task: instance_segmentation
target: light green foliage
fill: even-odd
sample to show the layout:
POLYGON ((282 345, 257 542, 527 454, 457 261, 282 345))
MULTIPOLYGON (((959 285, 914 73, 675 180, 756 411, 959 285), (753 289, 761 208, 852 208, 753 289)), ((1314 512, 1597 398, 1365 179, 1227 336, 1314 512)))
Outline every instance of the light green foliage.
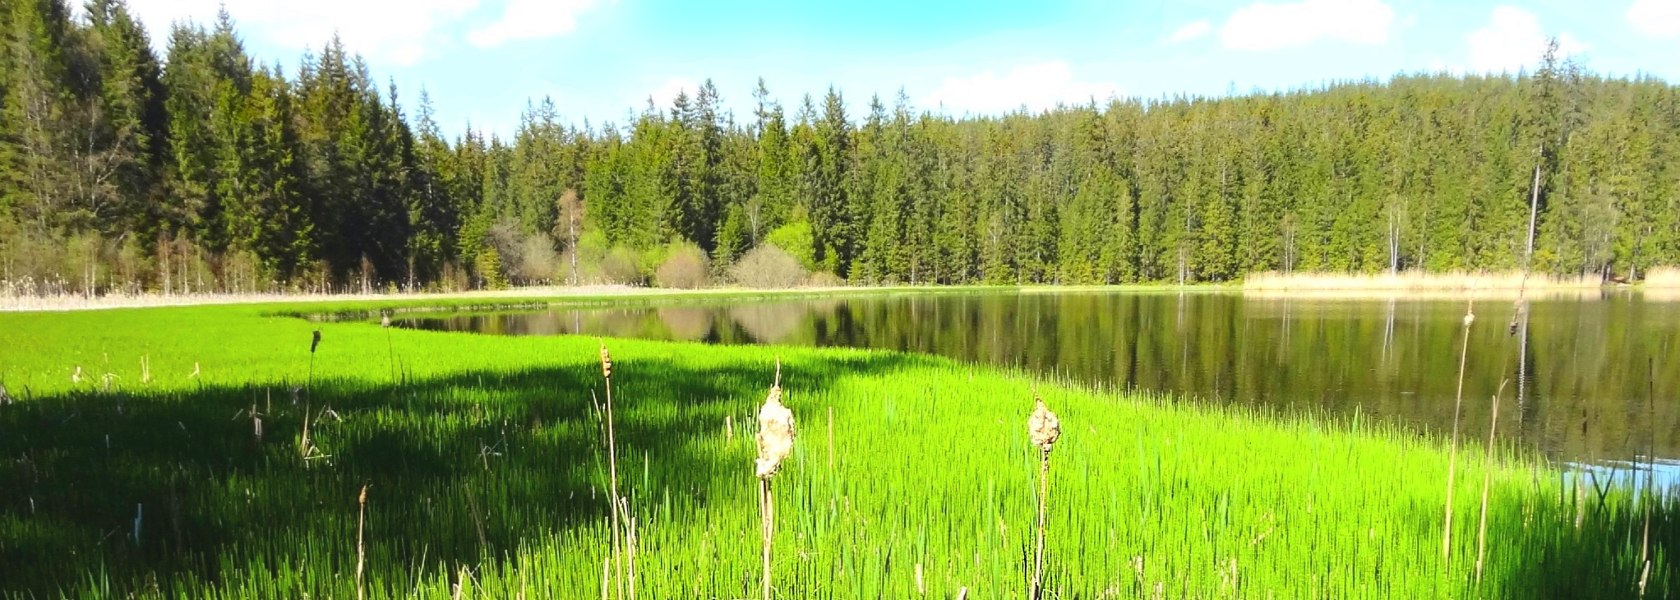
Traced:
POLYGON ((801 220, 792 222, 777 228, 767 236, 765 243, 778 247, 799 261, 800 265, 808 271, 816 270, 819 266, 814 253, 814 243, 811 231, 811 224, 807 221, 801 220))
MULTIPOLYGON (((1675 497, 1644 505, 1623 489, 1584 490, 1549 467, 1502 453, 1488 465, 1473 451, 1460 456, 1452 563, 1440 562, 1442 485, 1448 462, 1441 441, 1387 426, 1184 405, 1161 396, 1084 389, 934 358, 898 353, 606 340, 612 350, 621 482, 637 525, 640 598, 740 598, 756 590, 758 519, 750 423, 780 357, 785 398, 801 425, 795 452, 777 479, 776 598, 914 598, 918 564, 930 597, 1021 597, 1034 516, 1037 456, 1023 426, 1034 386, 1060 415, 1064 433, 1051 460, 1048 586, 1052 597, 1255 597, 1264 598, 1637 597, 1644 507, 1649 505, 1652 548, 1646 598, 1677 594, 1675 497), (1487 573, 1473 583, 1474 533, 1482 475, 1492 469, 1487 573)), ((369 598, 450 597, 459 584, 473 597, 595 597, 608 544, 600 416, 590 398, 601 382, 596 339, 465 335, 378 327, 373 311, 397 304, 319 304, 0 315, 0 330, 31 343, 0 345, 0 376, 19 404, 0 407, 0 454, 15 461, 0 478, 0 597, 256 598, 353 596, 358 489, 369 483, 366 536, 369 598), (297 447, 306 405, 317 411, 310 432, 321 458, 302 460, 297 447), (276 312, 338 311, 350 321, 313 323, 276 312), (310 331, 324 334, 311 368, 310 331), (139 537, 132 536, 136 505, 144 506, 139 537), (261 415, 263 436, 254 436, 252 409, 261 415)))

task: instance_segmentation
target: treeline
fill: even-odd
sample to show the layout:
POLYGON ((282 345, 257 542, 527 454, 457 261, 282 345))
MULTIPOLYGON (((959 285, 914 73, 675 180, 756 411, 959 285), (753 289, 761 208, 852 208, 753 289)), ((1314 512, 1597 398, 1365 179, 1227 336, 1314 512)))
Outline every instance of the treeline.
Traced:
POLYGON ((161 58, 121 0, 92 0, 77 17, 62 0, 14 0, 0 14, 0 278, 11 292, 61 292, 494 287, 511 283, 619 282, 693 286, 711 277, 747 279, 784 266, 855 283, 1226 281, 1255 271, 1509 270, 1526 262, 1531 200, 1537 210, 1533 267, 1544 272, 1638 278, 1649 266, 1680 264, 1680 89, 1658 79, 1603 78, 1548 53, 1539 71, 1513 76, 1406 76, 1292 92, 1215 98, 1121 99, 1042 112, 959 118, 917 110, 903 95, 852 114, 839 89, 783 107, 759 82, 753 113, 737 120, 710 81, 667 108, 650 105, 629 124, 574 125, 546 100, 529 108, 512 140, 475 132, 444 137, 423 91, 410 119, 394 85, 382 85, 334 39, 290 74, 249 57, 225 13, 211 27, 177 23, 161 58))

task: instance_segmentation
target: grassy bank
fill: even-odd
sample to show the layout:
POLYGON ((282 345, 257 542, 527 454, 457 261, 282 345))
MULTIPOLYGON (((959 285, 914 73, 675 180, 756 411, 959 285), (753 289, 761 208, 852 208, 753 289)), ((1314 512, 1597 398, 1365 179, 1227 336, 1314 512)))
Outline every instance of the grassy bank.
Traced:
MULTIPOLYGON (((599 598, 609 537, 595 339, 511 338, 386 329, 368 321, 312 323, 276 312, 368 309, 369 305, 335 303, 0 314, 0 381, 17 401, 0 412, 0 597, 355 598, 359 489, 368 486, 365 584, 368 597, 599 598), (312 360, 309 339, 317 327, 324 337, 312 360)), ((1374 424, 1328 426, 1310 417, 1175 406, 1164 398, 1038 381, 1039 392, 1061 415, 1063 434, 1052 460, 1048 545, 1050 598, 1360 597, 1639 597, 1680 595, 1680 506, 1672 497, 1649 504, 1624 491, 1578 487, 1562 474, 1500 452, 1487 464, 1476 441, 1459 454, 1451 559, 1441 555, 1448 454, 1442 441, 1374 424), (1489 478, 1486 566, 1476 582, 1476 544, 1484 475, 1489 478)), ((620 479, 637 523, 640 598, 747 597, 757 593, 759 560, 753 417, 781 357, 783 386, 801 428, 794 454, 777 479, 776 596, 782 598, 953 598, 965 586, 971 598, 1022 597, 1031 553, 1038 454, 1028 444, 1025 422, 1035 381, 1020 375, 907 354, 607 340, 613 352, 620 479)))

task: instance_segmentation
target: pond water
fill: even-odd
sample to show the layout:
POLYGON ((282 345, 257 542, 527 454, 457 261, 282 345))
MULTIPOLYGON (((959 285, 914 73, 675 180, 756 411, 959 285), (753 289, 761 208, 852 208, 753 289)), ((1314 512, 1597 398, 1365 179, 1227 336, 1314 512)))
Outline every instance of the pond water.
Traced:
MULTIPOLYGON (((1001 291, 760 300, 728 300, 561 309, 523 313, 459 313, 405 316, 394 321, 398 326, 507 335, 578 334, 744 344, 764 343, 906 350, 1023 369, 1108 386, 1170 392, 1201 402, 1254 405, 1281 412, 1306 412, 1338 418, 1381 419, 1421 431, 1450 432, 1466 299, 1309 299, 1222 293, 1152 293, 1001 291)), ((1680 457, 1680 349, 1680 305, 1649 300, 1636 293, 1595 291, 1530 299, 1525 320, 1511 298, 1477 300, 1470 337, 1462 428, 1473 439, 1483 439, 1489 427, 1492 397, 1505 381, 1499 408, 1499 434, 1510 444, 1533 448, 1556 460, 1614 465, 1680 457)), ((1674 477, 1675 463, 1658 461, 1660 476, 1674 477)))

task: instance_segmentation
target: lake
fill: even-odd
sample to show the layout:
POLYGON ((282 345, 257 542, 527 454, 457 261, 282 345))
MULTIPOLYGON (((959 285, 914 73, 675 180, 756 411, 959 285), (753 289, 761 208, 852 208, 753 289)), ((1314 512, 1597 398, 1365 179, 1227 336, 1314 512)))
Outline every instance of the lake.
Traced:
MULTIPOLYGON (((1197 402, 1251 406, 1281 414, 1308 413, 1346 420, 1387 421, 1425 433, 1451 431, 1466 299, 1311 299, 1244 295, 1236 292, 1156 293, 1010 290, 954 293, 914 293, 743 300, 695 300, 516 313, 454 313, 409 315, 394 320, 398 326, 504 335, 576 334, 740 344, 783 344, 904 350, 1020 369, 1102 386, 1169 392, 1197 402)), ((1648 300, 1635 292, 1594 291, 1530 298, 1525 327, 1513 298, 1476 300, 1469 344, 1461 431, 1474 441, 1486 438, 1493 395, 1504 385, 1499 408, 1499 436, 1511 445, 1532 448, 1557 461, 1621 464, 1646 460, 1654 452, 1661 472, 1663 460, 1680 457, 1680 361, 1671 358, 1680 345, 1680 305, 1648 300)))

